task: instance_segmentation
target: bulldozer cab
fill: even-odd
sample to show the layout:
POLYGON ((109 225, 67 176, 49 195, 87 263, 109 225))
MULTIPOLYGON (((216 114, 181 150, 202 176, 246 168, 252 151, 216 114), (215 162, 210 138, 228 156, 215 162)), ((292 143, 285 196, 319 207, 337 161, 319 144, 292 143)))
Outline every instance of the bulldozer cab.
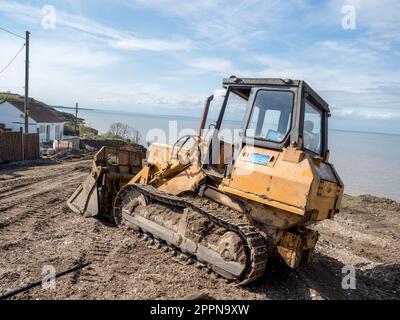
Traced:
MULTIPOLYGON (((303 81, 295 80, 271 79, 241 79, 232 76, 222 82, 227 91, 210 140, 204 163, 204 169, 214 176, 223 177, 227 169, 233 163, 245 144, 279 151, 290 146, 305 151, 313 157, 318 157, 324 161, 328 161, 328 125, 329 109, 328 104, 303 81)), ((202 123, 206 123, 207 112, 204 112, 202 123)))

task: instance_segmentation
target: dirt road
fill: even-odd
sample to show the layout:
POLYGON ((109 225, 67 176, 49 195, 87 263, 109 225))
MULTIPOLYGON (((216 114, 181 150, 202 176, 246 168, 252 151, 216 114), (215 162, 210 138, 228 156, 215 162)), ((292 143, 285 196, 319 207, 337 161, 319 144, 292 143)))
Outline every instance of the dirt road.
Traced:
POLYGON ((80 271, 58 280, 55 289, 36 288, 15 298, 22 299, 178 299, 187 295, 203 291, 218 299, 400 299, 400 204, 393 201, 367 196, 345 198, 343 210, 333 221, 325 221, 316 227, 321 234, 313 263, 295 272, 278 265, 271 265, 262 279, 243 289, 209 275, 191 266, 185 266, 171 259, 170 255, 148 247, 146 243, 132 235, 130 230, 123 228, 115 228, 92 219, 85 219, 69 211, 65 204, 66 200, 89 172, 90 160, 76 160, 57 164, 45 164, 28 167, 14 166, 0 168, 0 295, 42 278, 42 268, 47 265, 54 266, 56 273, 65 270, 82 261, 89 261, 93 264, 80 271), (343 274, 341 269, 348 264, 356 268, 356 290, 343 290, 341 286, 343 274))

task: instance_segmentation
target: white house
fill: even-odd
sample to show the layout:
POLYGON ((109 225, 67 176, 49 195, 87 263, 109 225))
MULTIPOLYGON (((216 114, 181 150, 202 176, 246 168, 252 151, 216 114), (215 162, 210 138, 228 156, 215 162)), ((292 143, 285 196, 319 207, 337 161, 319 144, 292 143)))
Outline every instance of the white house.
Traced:
MULTIPOLYGON (((63 120, 58 115, 55 110, 36 100, 31 100, 29 104, 29 133, 36 133, 39 128, 40 142, 49 142, 55 140, 61 140, 63 136, 64 126, 63 120)), ((13 131, 19 131, 24 128, 24 101, 12 101, 7 100, 7 101, 0 102, 0 124, 4 124, 4 127, 13 131)))

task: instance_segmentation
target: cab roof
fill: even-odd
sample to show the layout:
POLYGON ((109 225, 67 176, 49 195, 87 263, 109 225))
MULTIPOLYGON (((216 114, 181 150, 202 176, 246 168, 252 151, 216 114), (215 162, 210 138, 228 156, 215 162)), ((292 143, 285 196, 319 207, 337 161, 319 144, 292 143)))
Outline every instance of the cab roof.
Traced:
POLYGON ((223 79, 223 84, 224 88, 231 87, 243 87, 250 86, 248 87, 259 86, 272 86, 292 88, 297 87, 303 87, 306 92, 324 109, 329 112, 329 106, 327 102, 322 98, 303 80, 282 79, 278 78, 239 78, 235 76, 231 76, 231 77, 223 79))

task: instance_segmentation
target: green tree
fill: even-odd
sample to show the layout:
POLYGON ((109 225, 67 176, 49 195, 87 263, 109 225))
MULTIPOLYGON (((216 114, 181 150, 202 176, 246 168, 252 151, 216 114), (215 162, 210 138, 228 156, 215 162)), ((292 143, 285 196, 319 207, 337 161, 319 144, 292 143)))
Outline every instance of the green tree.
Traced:
POLYGON ((107 138, 123 140, 134 143, 139 144, 142 138, 142 137, 139 131, 128 125, 120 122, 112 123, 106 135, 107 138))
POLYGON ((128 139, 131 133, 131 128, 126 124, 118 122, 112 123, 108 131, 108 134, 114 136, 118 136, 125 139, 128 139))
POLYGON ((135 129, 132 130, 131 138, 132 139, 130 139, 132 143, 139 144, 141 143, 142 137, 139 131, 135 129))

